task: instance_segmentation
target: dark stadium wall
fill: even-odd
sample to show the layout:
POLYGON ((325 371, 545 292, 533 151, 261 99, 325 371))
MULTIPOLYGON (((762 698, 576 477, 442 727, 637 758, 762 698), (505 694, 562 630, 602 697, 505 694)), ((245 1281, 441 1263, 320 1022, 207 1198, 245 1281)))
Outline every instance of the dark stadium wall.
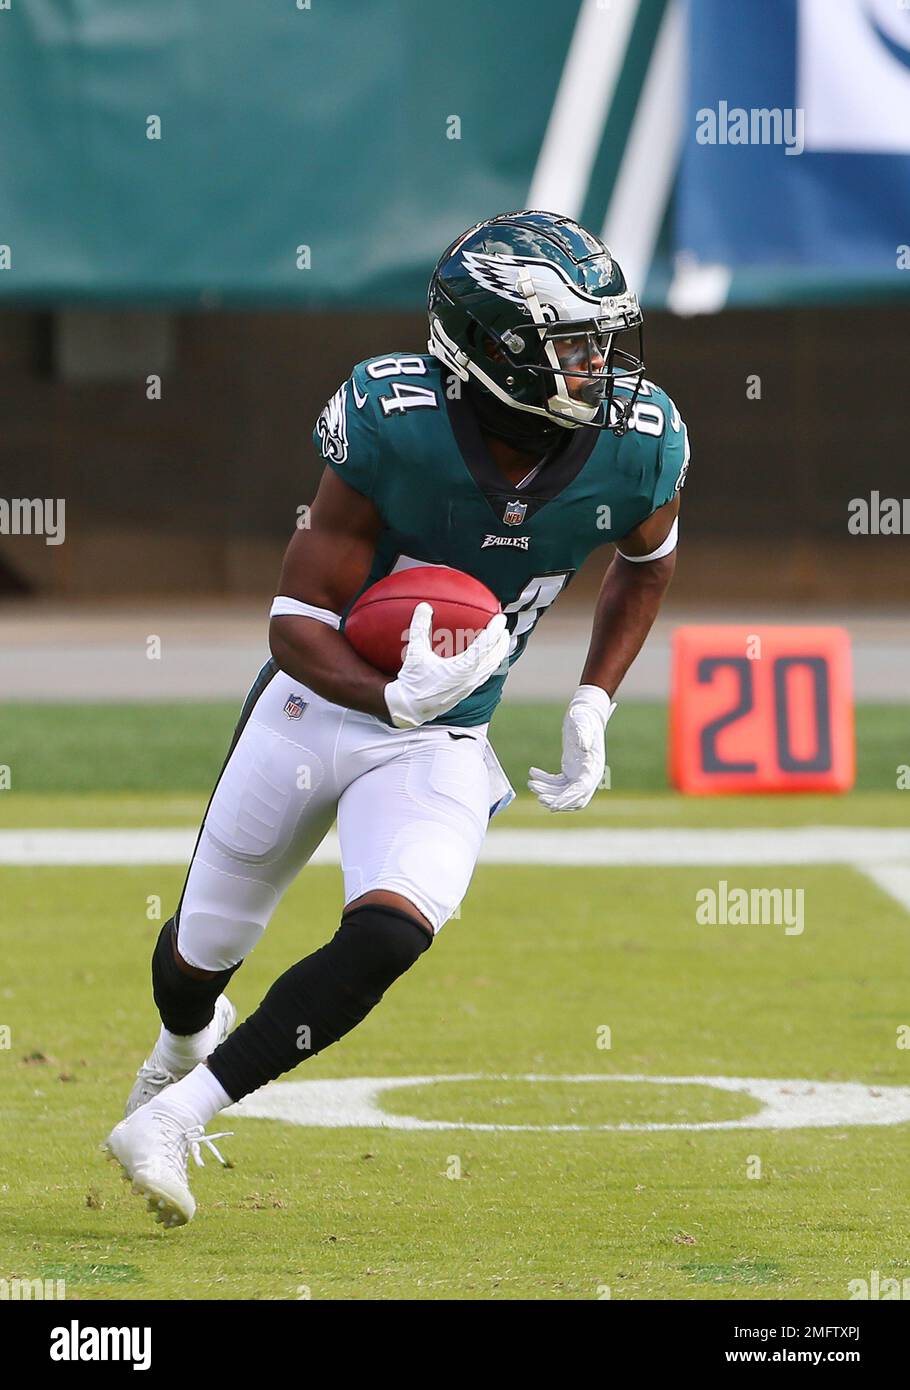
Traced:
MULTIPOLYGON (((423 350, 426 328, 421 314, 190 313, 166 316, 80 314, 75 330, 66 315, 0 312, 1 497, 66 499, 66 542, 48 547, 40 537, 0 535, 0 596, 269 595, 299 507, 311 500, 320 468, 310 440, 314 417, 357 360, 380 352, 423 350), (147 377, 161 375, 161 399, 148 399, 147 377)), ((893 448, 906 417, 904 367, 910 309, 742 311, 687 320, 656 312, 647 316, 648 373, 671 393, 689 424, 694 456, 684 497, 683 556, 673 594, 675 601, 763 600, 897 603, 905 589, 907 537, 850 536, 847 527, 849 500, 872 492, 900 497, 908 490, 905 457, 893 448)))

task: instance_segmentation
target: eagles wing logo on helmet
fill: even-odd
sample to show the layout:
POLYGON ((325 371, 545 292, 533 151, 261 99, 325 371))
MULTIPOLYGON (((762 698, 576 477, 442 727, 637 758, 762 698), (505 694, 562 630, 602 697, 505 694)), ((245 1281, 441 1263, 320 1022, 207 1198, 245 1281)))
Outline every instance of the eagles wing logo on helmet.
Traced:
POLYGON ((602 300, 597 296, 587 294, 571 281, 563 268, 551 261, 539 258, 506 256, 465 251, 463 255, 464 264, 474 280, 482 287, 526 308, 526 299, 517 284, 523 270, 530 270, 533 287, 543 308, 550 307, 561 320, 590 319, 592 306, 596 309, 602 308, 602 300))
POLYGON ((643 373, 640 305, 608 247, 566 216, 529 209, 492 218, 469 228, 446 249, 433 272, 428 293, 429 351, 462 381, 475 381, 505 407, 554 420, 568 429, 586 425, 623 434, 628 428, 643 373), (627 349, 628 340, 617 335, 637 330, 637 352, 627 349), (620 385, 633 388, 620 402, 615 394, 620 385))
POLYGON ((337 464, 345 463, 348 456, 348 443, 346 421, 346 401, 347 383, 344 383, 329 401, 317 419, 315 427, 320 439, 324 456, 337 464))

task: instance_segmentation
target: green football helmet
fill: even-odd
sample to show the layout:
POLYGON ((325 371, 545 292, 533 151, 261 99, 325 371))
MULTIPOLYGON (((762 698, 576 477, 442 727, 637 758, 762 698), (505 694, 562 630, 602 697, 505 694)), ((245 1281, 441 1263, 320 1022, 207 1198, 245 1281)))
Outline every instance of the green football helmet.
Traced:
POLYGON ((428 291, 429 351, 466 383, 472 379, 509 407, 552 419, 567 428, 585 426, 625 433, 644 373, 642 315, 637 296, 629 291, 621 268, 602 241, 565 216, 541 211, 529 210, 495 216, 468 229, 444 252, 434 271, 428 291), (617 345, 619 335, 638 334, 632 351, 617 345), (570 378, 585 382, 576 396, 567 390, 570 378))

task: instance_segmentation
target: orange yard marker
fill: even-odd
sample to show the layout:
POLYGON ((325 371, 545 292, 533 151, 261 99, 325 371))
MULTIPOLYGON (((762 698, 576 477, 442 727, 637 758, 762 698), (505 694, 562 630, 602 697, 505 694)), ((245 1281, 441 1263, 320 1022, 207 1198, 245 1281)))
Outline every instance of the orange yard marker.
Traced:
POLYGON ((670 716, 669 768, 672 785, 691 794, 830 791, 842 792, 852 788, 855 778, 855 749, 850 638, 844 629, 832 627, 747 626, 698 626, 679 627, 674 634, 670 716))

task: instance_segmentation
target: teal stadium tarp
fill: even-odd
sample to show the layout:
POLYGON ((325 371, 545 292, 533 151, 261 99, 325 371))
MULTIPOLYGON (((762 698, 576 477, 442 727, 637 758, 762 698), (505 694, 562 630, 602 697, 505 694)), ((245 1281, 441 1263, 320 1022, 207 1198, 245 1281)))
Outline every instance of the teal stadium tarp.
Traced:
POLYGON ((312 0, 309 10, 289 0, 12 0, 11 10, 0 10, 0 243, 10 247, 10 270, 0 274, 0 296, 276 302, 414 307, 425 292, 429 270, 444 245, 474 220, 523 205, 577 15, 573 4, 537 4, 522 0, 460 0, 454 5, 414 0, 312 0), (161 140, 148 139, 150 116, 161 119, 161 140), (298 269, 298 246, 309 247, 310 269, 298 269))

